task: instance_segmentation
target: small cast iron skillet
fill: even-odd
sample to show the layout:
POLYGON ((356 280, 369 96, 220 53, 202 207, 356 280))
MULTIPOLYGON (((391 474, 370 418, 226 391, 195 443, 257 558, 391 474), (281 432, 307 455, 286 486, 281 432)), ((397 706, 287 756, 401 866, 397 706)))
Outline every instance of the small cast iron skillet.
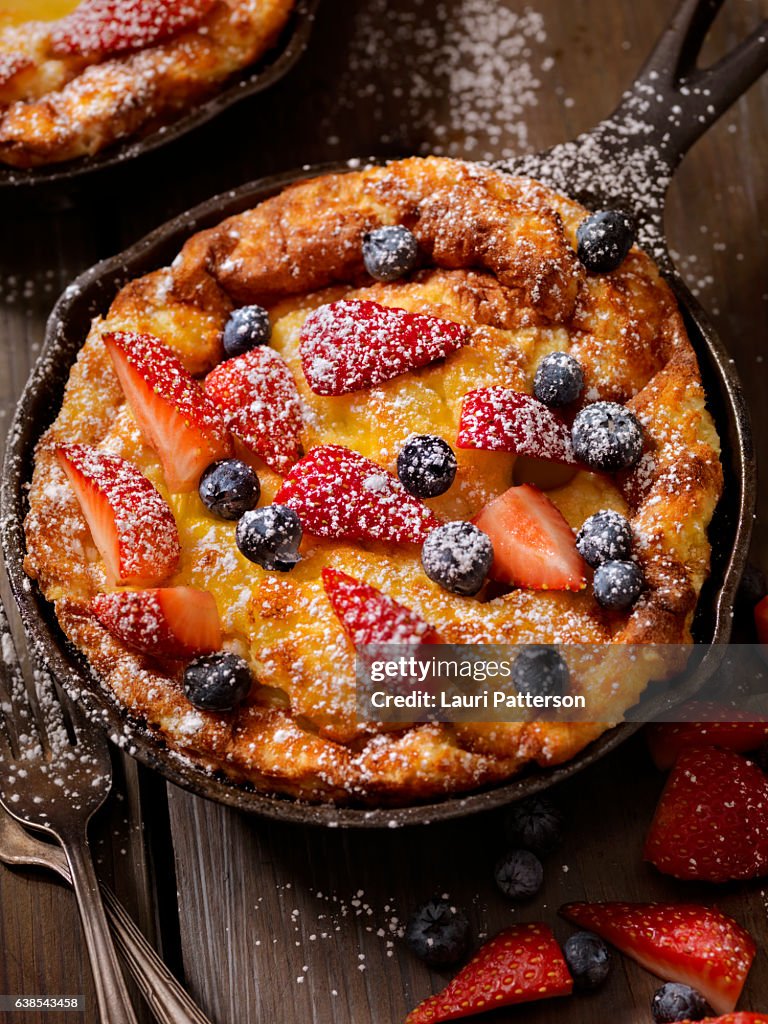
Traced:
MULTIPOLYGON (((736 373, 716 333, 670 263, 661 232, 661 209, 668 179, 687 147, 768 65, 768 48, 757 34, 709 72, 692 71, 693 60, 719 4, 716 0, 683 0, 639 78, 613 117, 571 145, 564 158, 562 148, 527 162, 527 169, 595 207, 618 204, 632 208, 682 307, 703 374, 710 406, 722 439, 725 488, 710 531, 713 544, 712 574, 700 598, 694 636, 702 645, 698 668, 676 688, 677 700, 693 694, 714 671, 728 641, 734 593, 746 559, 755 497, 755 465, 747 410, 736 373), (640 137, 633 129, 650 83, 659 99, 652 108, 657 117, 640 137), (632 188, 622 186, 622 168, 634 165, 632 188), (667 119, 676 104, 685 112, 675 128, 667 119), (698 82, 706 82, 707 98, 694 91, 698 82), (615 177, 604 173, 609 160, 615 164, 615 177), (640 207, 637 201, 638 185, 646 198, 640 207), (647 161, 638 160, 653 142, 647 161)), ((94 315, 105 312, 119 288, 128 280, 170 262, 190 235, 250 207, 297 180, 349 167, 334 165, 293 172, 255 182, 209 201, 163 226, 125 252, 88 270, 62 295, 49 320, 44 349, 21 398, 10 433, 0 499, 3 550, 12 588, 33 650, 93 718, 98 718, 120 746, 176 783, 202 796, 275 819, 340 827, 378 827, 432 822, 493 808, 547 788, 598 760, 640 727, 631 721, 612 729, 568 763, 556 769, 533 768, 508 783, 468 795, 397 809, 367 809, 306 804, 292 799, 261 794, 198 769, 171 752, 138 723, 132 723, 100 687, 81 656, 64 639, 51 608, 23 572, 25 487, 31 477, 35 444, 58 410, 67 378, 94 315)))
POLYGON ((255 64, 238 72, 219 90, 209 98, 172 121, 142 136, 126 138, 89 157, 28 169, 21 169, 0 164, 0 191, 59 182, 67 182, 85 175, 108 168, 143 155, 177 139, 205 123, 243 99, 265 90, 285 75, 298 60, 307 47, 313 27, 319 0, 298 0, 276 44, 255 64))

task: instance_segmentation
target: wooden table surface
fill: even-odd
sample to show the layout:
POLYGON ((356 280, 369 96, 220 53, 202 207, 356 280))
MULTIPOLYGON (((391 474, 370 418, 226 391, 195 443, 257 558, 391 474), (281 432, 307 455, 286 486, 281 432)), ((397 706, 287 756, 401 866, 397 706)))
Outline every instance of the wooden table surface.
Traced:
MULTIPOLYGON (((545 893, 531 905, 515 910, 494 889, 491 866, 504 849, 500 813, 435 826, 373 833, 350 833, 276 824, 246 817, 186 794, 126 758, 116 758, 115 797, 91 833, 99 867, 215 1024, 396 1024, 417 1001, 445 982, 410 956, 398 935, 415 904, 443 891, 467 907, 477 939, 515 920, 546 919, 562 939, 569 933, 555 912, 566 899, 685 898, 716 901, 759 937, 760 949, 742 1002, 745 1008, 768 1010, 768 930, 761 883, 713 888, 675 883, 642 864, 639 848, 662 784, 638 737, 558 790, 568 818, 566 845, 548 860, 545 893)), ((519 0, 324 0, 309 50, 295 72, 265 95, 251 99, 171 148, 74 187, 0 197, 0 427, 4 428, 42 340, 44 323, 56 296, 77 273, 194 203, 255 177, 317 161, 435 151, 487 159, 537 149, 574 135, 605 115, 630 81, 672 7, 671 0, 534 0, 532 9, 519 0)), ((693 150, 676 176, 667 208, 668 235, 679 266, 713 319, 736 360, 753 413, 758 453, 768 441, 765 354, 768 332, 768 80, 754 87, 693 150)), ((64 887, 39 874, 0 870, 0 992, 10 994, 86 994, 86 1024, 98 1020, 74 900, 64 887)), ((620 958, 606 988, 597 995, 496 1012, 488 1021, 646 1023, 656 979, 620 958)), ((768 10, 765 0, 728 0, 706 47, 709 57, 738 41, 768 10)), ((753 559, 768 569, 768 517, 757 516, 753 559)), ((53 1013, 8 1014, 8 1020, 47 1024, 79 1018, 53 1013)), ((763 481, 759 508, 768 510, 768 483, 763 481)))

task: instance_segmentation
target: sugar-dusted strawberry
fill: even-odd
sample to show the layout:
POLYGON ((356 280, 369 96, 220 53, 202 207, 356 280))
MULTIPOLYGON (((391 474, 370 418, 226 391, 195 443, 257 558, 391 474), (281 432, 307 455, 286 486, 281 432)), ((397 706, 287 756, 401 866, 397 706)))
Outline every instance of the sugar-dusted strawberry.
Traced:
POLYGON ((439 525, 439 520, 425 504, 408 493, 399 481, 382 467, 358 453, 340 445, 325 445, 313 449, 290 470, 273 501, 291 508, 297 513, 305 531, 319 537, 422 543, 430 531, 439 525))
POLYGON ((577 550, 574 533, 556 506, 536 486, 525 484, 512 487, 489 503, 474 519, 475 524, 491 538, 495 555, 490 575, 497 580, 521 588, 541 590, 582 590, 586 585, 587 566, 577 550))
POLYGON ((219 650, 221 646, 221 628, 216 602, 211 593, 191 587, 180 586, 132 591, 118 591, 96 595, 92 603, 93 611, 101 623, 115 636, 129 646, 144 654, 161 659, 185 659, 219 650))
POLYGON ((491 386, 470 391, 465 397, 462 406, 457 442, 458 448, 463 448, 510 452, 530 457, 572 465, 578 463, 573 451, 570 428, 555 413, 535 397, 500 386, 491 386))
POLYGON ((441 992, 428 998, 411 1011, 405 1024, 433 1024, 465 1017, 510 1005, 571 994, 573 982, 560 948, 548 926, 540 923, 514 925, 500 932, 482 947, 441 992))
POLYGON ((754 618, 759 642, 764 645, 768 645, 768 595, 760 600, 754 609, 754 618))
POLYGON ((232 443, 225 421, 216 406, 185 368, 176 354, 160 340, 152 335, 129 332, 112 332, 102 335, 124 393, 144 438, 160 457, 168 489, 174 493, 192 491, 197 487, 202 472, 214 461, 232 455, 232 443))
POLYGON ((102 452, 90 446, 74 444, 57 448, 57 457, 70 482, 90 529, 92 537, 113 579, 120 583, 149 584, 161 582, 177 570, 180 554, 180 541, 174 516, 169 506, 147 478, 130 462, 118 456, 102 452))
POLYGON ((205 381, 205 390, 223 414, 230 430, 239 437, 246 446, 261 457, 275 471, 283 475, 300 456, 299 438, 302 422, 300 397, 293 377, 283 358, 273 349, 261 345, 244 354, 228 360, 211 371, 205 381))
POLYGON ((385 644, 434 643, 439 642, 436 631, 414 612, 372 586, 345 573, 331 568, 324 568, 321 573, 324 588, 335 613, 352 643, 355 647, 377 643, 385 644))
POLYGON ((749 933, 735 921, 716 909, 690 904, 605 902, 601 903, 570 903, 560 909, 561 915, 579 927, 596 933, 663 980, 681 982, 698 990, 719 1014, 734 1010, 756 952, 756 945, 749 933))
POLYGON ((51 52, 56 56, 82 56, 94 58, 143 49, 163 42, 196 26, 213 6, 214 0, 81 0, 76 9, 53 25, 50 38, 51 52))
POLYGON ((390 379, 410 370, 421 368, 459 349, 469 341, 470 332, 465 326, 433 316, 412 313, 402 309, 386 307, 372 301, 342 300, 318 308, 309 315, 301 329, 301 361, 308 384, 315 393, 322 395, 339 395, 363 389, 390 379))
POLYGON ((737 752, 754 751, 768 739, 768 722, 758 720, 759 716, 720 705, 713 702, 691 701, 681 709, 680 718, 686 719, 677 722, 651 724, 646 730, 646 738, 653 761, 659 769, 666 770, 672 767, 681 751, 694 747, 716 747, 737 752))
POLYGON ((716 882, 759 877, 768 873, 768 777, 755 765, 733 752, 710 747, 685 750, 679 755, 660 800, 644 846, 644 857, 660 871, 678 878, 716 882))

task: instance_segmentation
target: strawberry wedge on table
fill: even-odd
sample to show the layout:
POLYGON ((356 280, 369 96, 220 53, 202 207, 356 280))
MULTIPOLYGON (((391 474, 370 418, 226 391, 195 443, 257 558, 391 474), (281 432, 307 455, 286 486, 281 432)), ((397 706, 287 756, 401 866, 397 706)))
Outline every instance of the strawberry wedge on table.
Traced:
MULTIPOLYGON (((721 1016, 704 1018, 697 1024, 768 1024, 768 1014, 745 1011, 740 1011, 721 1016)), ((690 1021, 683 1021, 679 1024, 694 1024, 690 1021)))
POLYGON ((440 522, 426 505, 408 493, 397 478, 368 458, 340 445, 324 445, 313 449, 292 467, 274 499, 275 503, 287 505, 297 513, 305 530, 318 537, 420 543, 440 522))
POLYGON ((55 56, 70 56, 101 57, 143 49, 165 41, 197 25, 212 7, 215 0, 81 0, 75 10, 53 24, 50 35, 50 49, 55 56))
POLYGON ((737 752, 756 751, 768 738, 768 721, 760 721, 758 716, 710 702, 692 700, 680 710, 686 721, 650 724, 646 730, 646 738, 651 756, 657 768, 666 770, 672 767, 682 752, 693 747, 716 747, 737 752))
POLYGON ((768 777, 754 764, 734 752, 711 747, 686 750, 680 754, 664 789, 645 843, 644 857, 660 871, 681 879, 715 882, 755 878, 768 874, 768 777))
POLYGON ((524 484, 510 488, 491 502, 474 518, 473 522, 491 538, 494 551, 491 578, 525 589, 579 591, 586 586, 587 567, 576 547, 575 535, 561 513, 545 494, 533 485, 524 484))
POLYGON ((301 329, 300 350, 303 369, 310 388, 318 395, 335 396, 360 390, 386 381, 408 371, 424 367, 464 346, 470 340, 470 330, 463 325, 436 317, 384 306, 369 300, 342 300, 322 306, 310 313, 301 329))
POLYGON ((372 586, 343 572, 326 567, 321 571, 324 588, 335 613, 353 645, 357 647, 375 643, 390 644, 423 643, 428 644, 439 642, 436 632, 414 612, 372 586))
POLYGON ((108 454, 86 445, 75 444, 59 447, 56 452, 58 460, 68 478, 89 527, 93 540, 113 579, 118 583, 149 584, 161 582, 176 571, 180 556, 180 544, 177 526, 170 507, 148 479, 133 464, 119 456, 108 454))
POLYGON ((160 458, 167 486, 173 494, 195 490, 202 472, 213 462, 232 455, 232 443, 225 421, 216 406, 185 368, 176 353, 155 336, 130 332, 109 332, 102 336, 124 393, 143 436, 160 458))
POLYGON ((561 908, 560 915, 581 928, 594 932, 663 980, 684 983, 698 990, 717 1013, 729 1013, 736 1005, 756 952, 756 945, 749 933, 736 922, 716 909, 690 904, 605 902, 601 903, 570 903, 561 908))
POLYGON ((543 403, 533 396, 500 386, 491 386, 470 391, 465 397, 462 406, 457 441, 458 448, 509 452, 530 457, 572 465, 577 464, 571 440, 571 433, 566 423, 543 403))
POLYGON ((144 654, 157 658, 184 659, 193 657, 199 654, 215 652, 221 648, 221 628, 216 603, 211 593, 194 588, 181 586, 133 591, 121 591, 96 595, 92 603, 94 613, 105 628, 121 641, 144 654))
POLYGON ((572 992, 573 982, 561 950, 549 927, 543 923, 515 925, 502 931, 482 947, 441 992, 428 998, 411 1011, 405 1024, 430 1024, 457 1019, 515 1004, 568 995, 572 992))
POLYGON ((277 473, 284 474, 296 461, 300 455, 299 439, 302 423, 300 397, 293 377, 286 363, 274 349, 260 346, 240 356, 227 360, 209 373, 205 381, 205 391, 221 411, 229 428, 249 449, 257 454, 277 473))

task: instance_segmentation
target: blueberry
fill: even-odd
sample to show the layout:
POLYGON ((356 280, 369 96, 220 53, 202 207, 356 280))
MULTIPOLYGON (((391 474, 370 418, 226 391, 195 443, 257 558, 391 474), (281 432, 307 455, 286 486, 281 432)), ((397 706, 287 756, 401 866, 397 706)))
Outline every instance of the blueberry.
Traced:
POLYGON ((227 459, 212 463, 203 473, 200 480, 198 490, 201 501, 212 513, 225 520, 238 520, 245 512, 254 508, 258 503, 260 495, 260 483, 256 472, 244 462, 236 459, 227 459))
POLYGON ((397 470, 400 481, 409 493, 421 498, 431 498, 445 493, 453 483, 457 470, 457 459, 449 444, 440 437, 432 435, 418 435, 408 440, 400 452, 397 461, 397 470))
POLYGON ((462 521, 452 521, 436 528, 429 533, 422 547, 421 558, 423 567, 428 577, 451 592, 466 596, 475 595, 481 588, 493 562, 493 548, 490 538, 474 524, 462 521))
POLYGON ((405 227, 401 225, 379 227, 363 235, 363 257, 366 270, 376 280, 384 282, 392 282, 402 277, 413 269, 418 257, 418 244, 414 235, 405 227))
POLYGON ((548 406, 558 407, 570 404, 578 398, 584 388, 584 379, 582 369, 578 361, 566 352, 553 352, 542 359, 537 369, 534 380, 534 396, 548 406))
POLYGON ((611 969, 612 959, 609 948, 601 938, 591 932, 581 931, 571 935, 563 946, 563 954, 574 980, 575 987, 583 991, 595 990, 604 983, 611 969))
POLYGON ((593 214, 581 222, 577 230, 577 252, 579 260, 588 271, 595 273, 607 273, 617 268, 623 262, 635 240, 635 225, 631 216, 623 210, 603 210, 593 214))
POLYGON ((417 908, 408 921, 405 933, 405 941, 413 953, 431 966, 442 966, 455 963, 461 959, 467 951, 469 943, 469 923, 465 912, 443 899, 433 899, 417 908))
POLYGON ((635 562, 614 560, 605 562, 596 569, 593 582, 594 596, 600 605, 611 610, 620 610, 631 606, 637 599, 644 587, 644 576, 639 566, 635 562))
POLYGON ((576 457, 591 469, 599 471, 614 471, 629 468, 636 464, 642 454, 643 444, 643 433, 641 425, 633 413, 618 403, 602 401, 587 405, 578 413, 572 426, 572 440, 576 457))
POLYGON ((511 676, 514 684, 520 694, 543 695, 559 695, 567 688, 569 681, 569 671, 566 662, 556 649, 547 645, 527 645, 522 647, 513 664, 511 676))
POLYGON ((591 516, 586 520, 577 534, 576 545, 579 552, 590 566, 595 567, 609 560, 625 560, 630 557, 632 545, 632 534, 631 527, 627 519, 619 513, 613 510, 604 509, 591 516))
POLYGON ((700 1021, 712 1012, 707 1002, 699 992, 687 985, 682 983, 669 982, 665 984, 656 991, 652 1000, 652 1012, 654 1021, 658 1024, 671 1024, 678 1021, 700 1021))
POLYGON ((237 655, 229 653, 216 653, 198 657, 187 666, 184 675, 184 690, 187 698, 193 706, 203 710, 230 710, 242 702, 249 693, 252 682, 251 672, 246 661, 237 655))
POLYGON ((271 327, 267 311, 259 305, 252 305, 238 308, 233 311, 225 326, 223 334, 223 345, 225 354, 229 357, 241 355, 260 345, 267 345, 271 337, 271 327))
POLYGON ((239 549, 244 556, 265 569, 286 572, 292 569, 300 559, 298 550, 302 537, 302 528, 297 512, 286 506, 274 504, 246 512, 239 521, 236 530, 236 542, 239 549))
POLYGON ((535 854, 527 850, 519 849, 510 852, 506 855, 496 864, 494 876, 498 888, 509 898, 515 900, 523 900, 531 898, 539 891, 543 882, 544 872, 541 862, 535 854))
POLYGON ((562 841, 562 830, 563 820, 561 812, 555 803, 548 798, 535 796, 513 804, 506 813, 504 826, 507 839, 513 843, 542 856, 552 852, 562 841))

